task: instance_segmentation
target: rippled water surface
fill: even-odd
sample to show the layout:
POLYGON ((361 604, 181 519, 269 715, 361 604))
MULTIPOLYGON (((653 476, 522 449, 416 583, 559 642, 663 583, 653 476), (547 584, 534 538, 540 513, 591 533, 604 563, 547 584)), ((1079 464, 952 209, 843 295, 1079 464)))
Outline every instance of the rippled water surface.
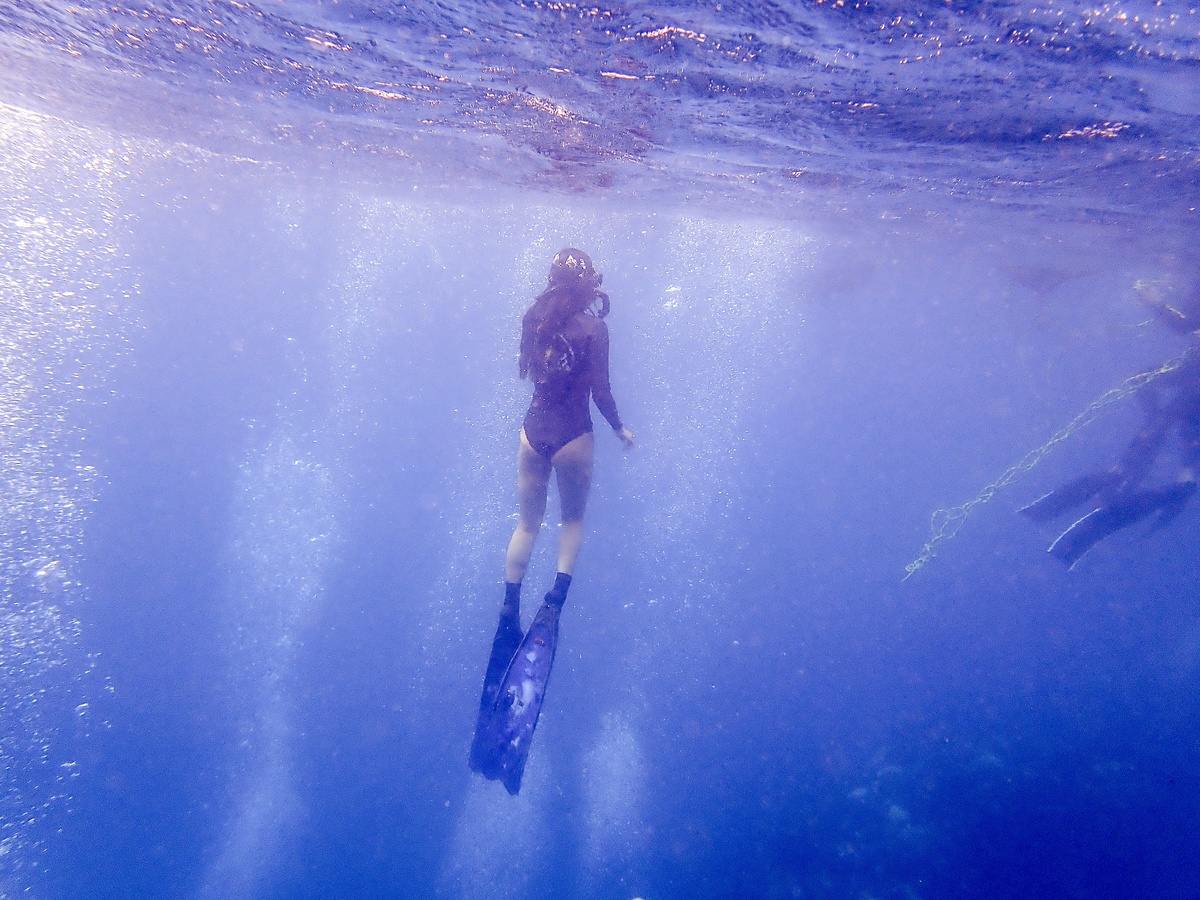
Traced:
POLYGON ((405 182, 511 186, 697 202, 709 197, 784 213, 798 201, 828 202, 830 192, 927 190, 975 198, 1088 209, 1130 208, 1153 195, 1161 205, 1178 206, 1177 187, 1195 182, 1200 20, 1196 8, 1180 3, 904 3, 866 2, 653 4, 495 3, 217 2, 152 4, 6 3, 0 17, 9 95, 90 118, 114 118, 130 129, 285 158, 319 149, 330 165, 372 169, 405 182))

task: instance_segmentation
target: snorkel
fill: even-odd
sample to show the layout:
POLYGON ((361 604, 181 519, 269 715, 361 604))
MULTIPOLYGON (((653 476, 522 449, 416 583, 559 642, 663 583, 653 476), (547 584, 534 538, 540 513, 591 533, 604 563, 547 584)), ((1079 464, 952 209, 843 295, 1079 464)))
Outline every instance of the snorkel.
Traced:
POLYGON ((608 314, 610 310, 610 300, 608 294, 596 288, 592 303, 589 307, 589 312, 600 319, 604 319, 608 314), (599 307, 595 308, 598 301, 599 307))

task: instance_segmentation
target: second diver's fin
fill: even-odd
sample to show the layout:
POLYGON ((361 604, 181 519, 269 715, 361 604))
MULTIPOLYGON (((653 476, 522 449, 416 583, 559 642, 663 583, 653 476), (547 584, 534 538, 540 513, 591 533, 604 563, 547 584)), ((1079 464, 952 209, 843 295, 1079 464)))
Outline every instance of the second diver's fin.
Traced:
POLYGON ((499 777, 497 766, 502 738, 499 733, 502 722, 497 711, 497 700, 505 673, 524 636, 520 626, 519 615, 515 609, 505 605, 501 612, 485 676, 477 721, 470 752, 470 769, 492 778, 499 777))
POLYGON ((1081 557, 1103 538, 1121 528, 1122 524, 1113 524, 1111 510, 1101 508, 1092 511, 1072 524, 1049 546, 1048 552, 1072 570, 1081 557))
POLYGON ((1071 568, 1100 540, 1155 513, 1160 527, 1179 514, 1196 489, 1195 482, 1184 482, 1164 488, 1128 495, 1108 505, 1094 510, 1074 523, 1056 539, 1049 549, 1050 553, 1071 568))
POLYGON ((519 791, 532 737, 535 730, 556 650, 561 606, 547 601, 540 608, 514 655, 502 682, 496 700, 495 717, 499 744, 495 757, 494 772, 484 772, 487 777, 502 780, 508 792, 515 796, 519 791))
POLYGON ((1036 522, 1044 522, 1049 521, 1081 505, 1105 491, 1117 487, 1121 477, 1116 471, 1108 470, 1083 475, 1048 493, 1019 510, 1021 514, 1036 522))

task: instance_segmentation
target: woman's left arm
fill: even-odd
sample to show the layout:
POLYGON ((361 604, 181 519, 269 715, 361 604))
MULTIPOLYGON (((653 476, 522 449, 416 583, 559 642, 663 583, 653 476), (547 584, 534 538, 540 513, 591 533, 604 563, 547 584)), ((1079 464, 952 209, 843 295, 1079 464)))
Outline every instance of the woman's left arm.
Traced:
POLYGON ((598 327, 592 341, 592 396, 597 406, 627 450, 634 445, 634 435, 622 424, 611 389, 609 370, 609 335, 607 325, 598 319, 598 327))

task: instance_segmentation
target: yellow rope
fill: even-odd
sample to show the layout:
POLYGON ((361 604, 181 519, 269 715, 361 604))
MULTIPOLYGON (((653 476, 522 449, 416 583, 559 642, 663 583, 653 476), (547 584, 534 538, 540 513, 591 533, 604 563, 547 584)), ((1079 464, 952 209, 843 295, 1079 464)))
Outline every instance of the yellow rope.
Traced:
POLYGON ((936 556, 939 545, 955 536, 962 524, 974 508, 991 500, 1000 489, 1008 485, 1033 468, 1057 445, 1096 419, 1104 408, 1135 393, 1153 380, 1179 368, 1192 351, 1190 350, 1154 370, 1143 372, 1130 377, 1092 402, 1066 426, 1057 432, 1042 446, 1029 452, 1021 461, 1009 468, 997 479, 983 488, 975 498, 961 505, 948 509, 938 509, 931 515, 931 535, 918 557, 905 566, 905 581, 936 556))

